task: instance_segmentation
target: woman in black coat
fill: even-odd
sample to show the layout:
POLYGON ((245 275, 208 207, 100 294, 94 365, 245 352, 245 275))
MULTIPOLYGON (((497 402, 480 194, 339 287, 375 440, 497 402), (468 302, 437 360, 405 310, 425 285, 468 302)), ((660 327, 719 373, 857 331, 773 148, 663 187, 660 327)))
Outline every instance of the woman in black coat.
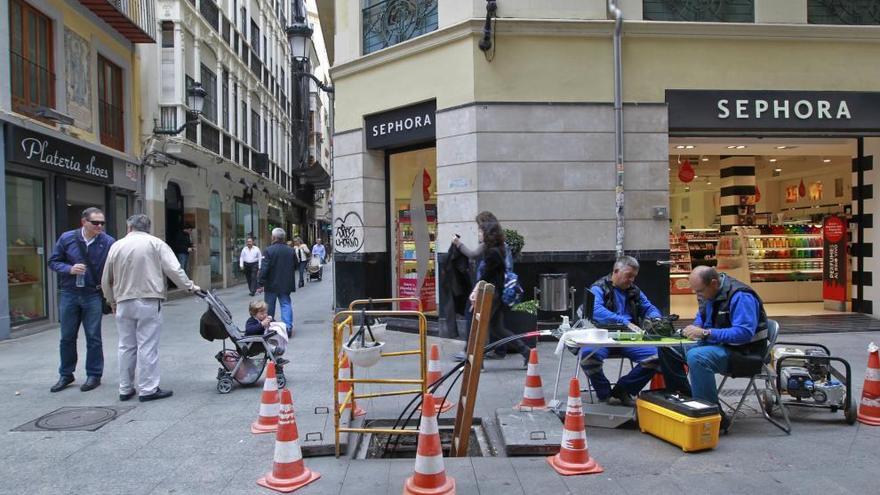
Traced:
MULTIPOLYGON (((489 326, 491 342, 515 335, 514 333, 504 327, 501 296, 504 286, 506 266, 506 250, 503 231, 495 215, 487 211, 478 214, 476 218, 478 229, 479 242, 483 247, 482 251, 483 257, 478 269, 478 281, 482 280, 492 284, 495 288, 492 306, 491 318, 489 326)), ((515 340, 508 345, 513 345, 523 357, 523 367, 527 366, 530 353, 529 347, 520 340, 515 340)), ((494 351, 485 355, 486 359, 500 359, 505 357, 504 345, 494 351)), ((471 303, 475 303, 476 293, 476 285, 470 296, 471 303)))

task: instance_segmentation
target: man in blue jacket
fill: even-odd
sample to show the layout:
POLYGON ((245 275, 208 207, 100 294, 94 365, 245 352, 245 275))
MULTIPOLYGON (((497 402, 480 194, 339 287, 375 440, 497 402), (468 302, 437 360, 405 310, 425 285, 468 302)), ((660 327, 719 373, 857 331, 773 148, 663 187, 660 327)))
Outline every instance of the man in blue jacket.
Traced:
POLYGON ((93 207, 84 210, 81 215, 81 228, 65 232, 58 238, 49 261, 49 268, 59 274, 60 300, 59 305, 61 329, 59 380, 49 390, 57 393, 73 382, 77 359, 77 342, 79 327, 83 326, 87 344, 86 367, 87 379, 80 389, 87 392, 100 385, 104 365, 101 330, 102 310, 102 296, 100 290, 100 279, 110 247, 116 241, 104 232, 105 216, 100 209, 93 207))
MULTIPOLYGON (((638 331, 637 325, 645 318, 656 318, 661 316, 659 309, 655 307, 634 283, 639 270, 639 262, 631 256, 621 256, 615 263, 611 274, 600 279, 591 286, 590 291, 595 295, 592 321, 599 326, 613 324, 624 325, 638 331)), ((613 390, 603 371, 603 362, 610 354, 610 348, 585 348, 581 350, 582 359, 581 364, 593 387, 600 401, 613 400, 627 406, 635 406, 633 398, 651 379, 659 366, 656 347, 631 347, 619 349, 619 353, 636 364, 628 374, 621 377, 613 390)))
MULTIPOLYGON (((749 366, 742 358, 757 355, 762 357, 767 345, 768 331, 767 318, 761 299, 752 288, 728 275, 720 273, 713 267, 701 266, 694 269, 689 277, 690 286, 697 296, 700 303, 698 312, 693 323, 682 330, 682 336, 699 342, 685 354, 690 376, 690 387, 683 369, 684 361, 678 351, 665 349, 660 352, 661 361, 667 388, 713 403, 719 403, 715 378, 715 373, 728 373, 742 366, 749 366)), ((721 428, 725 430, 726 417, 721 428)))
POLYGON ((296 254, 293 248, 285 244, 286 232, 280 228, 274 228, 272 232, 272 245, 265 249, 259 279, 260 286, 265 293, 264 299, 268 307, 268 314, 274 318, 276 301, 280 304, 281 320, 287 326, 288 336, 292 335, 293 321, 293 311, 290 293, 295 291, 295 273, 297 266, 296 254))

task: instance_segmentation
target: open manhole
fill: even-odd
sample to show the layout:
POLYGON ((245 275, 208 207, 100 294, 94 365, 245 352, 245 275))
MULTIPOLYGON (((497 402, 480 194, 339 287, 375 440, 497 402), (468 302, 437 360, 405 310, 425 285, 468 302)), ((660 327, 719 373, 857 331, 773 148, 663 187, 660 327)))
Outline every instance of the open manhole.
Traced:
MULTIPOLYGON (((360 436, 355 458, 362 459, 415 458, 417 449, 418 435, 394 435, 386 433, 365 433, 360 436)), ((474 418, 468 445, 467 457, 480 457, 491 456, 491 451, 489 443, 482 426, 481 418, 474 418)), ((454 422, 452 418, 439 420, 438 428, 444 456, 448 456, 452 441, 454 422)), ((390 428, 395 424, 394 420, 372 420, 365 423, 365 428, 390 428)), ((413 420, 406 426, 410 428, 418 428, 418 420, 413 420)))
POLYGON ((15 428, 10 431, 95 431, 133 408, 129 406, 114 406, 76 407, 63 407, 15 428))

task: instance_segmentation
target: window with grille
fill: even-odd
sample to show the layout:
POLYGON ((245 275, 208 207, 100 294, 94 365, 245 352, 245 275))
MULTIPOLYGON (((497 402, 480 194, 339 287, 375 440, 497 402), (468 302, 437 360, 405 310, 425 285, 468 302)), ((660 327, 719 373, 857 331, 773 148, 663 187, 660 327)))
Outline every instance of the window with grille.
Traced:
POLYGON ((261 118, 258 112, 254 110, 251 110, 251 146, 257 151, 261 151, 261 118))
POLYGON ((217 88, 216 75, 209 69, 205 65, 201 65, 201 84, 206 93, 204 100, 203 111, 203 116, 208 120, 215 123, 217 122, 217 88))
POLYGON ((10 66, 12 103, 14 111, 33 115, 39 107, 55 108, 55 82, 52 34, 52 20, 26 3, 16 0, 10 0, 9 5, 10 39, 10 66))
POLYGON ((224 130, 229 131, 230 129, 229 123, 230 111, 229 82, 229 71, 224 68, 222 75, 222 126, 224 130))
POLYGON ((99 55, 97 65, 100 138, 102 144, 123 151, 125 147, 123 110, 122 79, 122 70, 116 65, 99 55))

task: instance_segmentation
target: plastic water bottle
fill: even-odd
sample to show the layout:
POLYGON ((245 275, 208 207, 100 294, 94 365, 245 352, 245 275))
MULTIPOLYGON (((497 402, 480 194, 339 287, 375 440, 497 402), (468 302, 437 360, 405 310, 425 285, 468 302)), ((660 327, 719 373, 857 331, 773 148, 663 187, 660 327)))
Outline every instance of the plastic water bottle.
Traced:
POLYGON ((572 330, 570 325, 568 316, 562 316, 562 323, 559 327, 561 334, 558 343, 554 352, 555 355, 559 355, 562 351, 564 346, 565 333, 572 330))
POLYGON ((76 276, 76 280, 75 285, 80 288, 85 287, 85 275, 83 274, 77 274, 76 276))

